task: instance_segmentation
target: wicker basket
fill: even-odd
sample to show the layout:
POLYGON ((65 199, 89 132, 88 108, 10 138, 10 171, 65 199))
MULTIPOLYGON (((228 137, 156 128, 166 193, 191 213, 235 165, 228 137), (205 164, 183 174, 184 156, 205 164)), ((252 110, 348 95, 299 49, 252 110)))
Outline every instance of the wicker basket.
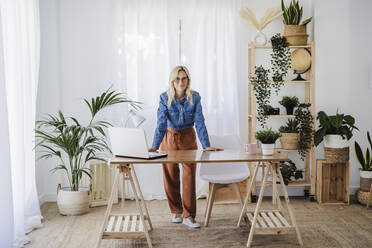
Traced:
POLYGON ((372 178, 368 178, 360 177, 360 190, 364 191, 365 192, 369 192, 371 186, 372 180, 372 178))
POLYGON ((282 135, 280 138, 280 142, 283 149, 291 150, 295 150, 298 149, 299 145, 298 143, 299 141, 299 133, 282 133, 282 135))
POLYGON ((337 163, 337 162, 344 163, 349 161, 349 147, 341 148, 332 148, 326 147, 324 148, 325 152, 325 158, 327 161, 337 163))
POLYGON ((288 44, 293 46, 294 45, 306 45, 308 36, 306 30, 306 25, 285 25, 284 27, 284 31, 283 36, 285 37, 288 44))
MULTIPOLYGON (((359 189, 358 189, 356 193, 355 194, 358 201, 360 203, 364 205, 366 205, 368 200, 369 192, 365 192, 359 189)), ((372 199, 371 197, 370 204, 371 206, 372 204, 372 199)))

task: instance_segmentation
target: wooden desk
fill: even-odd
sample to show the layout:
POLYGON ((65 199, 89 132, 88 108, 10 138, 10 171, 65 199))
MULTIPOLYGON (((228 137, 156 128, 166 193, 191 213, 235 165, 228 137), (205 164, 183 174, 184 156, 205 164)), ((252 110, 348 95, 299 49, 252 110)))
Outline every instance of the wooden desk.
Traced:
MULTIPOLYGON (((128 158, 124 157, 114 157, 109 160, 109 164, 116 165, 118 169, 114 181, 111 194, 100 233, 98 238, 97 247, 100 246, 101 239, 110 238, 129 238, 146 237, 149 247, 152 247, 151 240, 148 233, 152 228, 150 216, 149 216, 135 172, 133 164, 151 164, 174 163, 205 163, 248 162, 260 162, 260 166, 275 164, 278 169, 280 161, 289 161, 289 158, 281 154, 275 154, 271 156, 262 156, 262 154, 250 155, 241 150, 227 150, 215 152, 210 151, 206 152, 199 150, 178 150, 176 151, 167 151, 168 155, 167 157, 152 160, 128 158), (115 215, 111 214, 113 199, 114 195, 117 193, 119 180, 122 173, 124 180, 129 180, 135 197, 139 214, 125 214, 115 215), (128 223, 132 223, 132 229, 128 228, 128 223), (140 223, 136 228, 137 219, 140 223), (124 219, 124 224, 121 223, 124 219)), ((251 220, 253 223, 251 230, 252 236, 255 231, 258 212, 262 199, 265 185, 263 186, 259 198, 254 215, 251 220)), ((242 212, 245 212, 246 207, 253 183, 257 175, 258 167, 258 163, 255 167, 254 174, 250 183, 250 187, 247 194, 242 212)), ((275 194, 275 202, 277 202, 278 194, 276 190, 276 184, 274 184, 273 199, 275 194)), ((264 185, 268 177, 268 170, 266 170, 263 184, 264 185)), ((289 204, 287 193, 285 192, 287 204, 289 204)), ((277 174, 281 175, 280 170, 278 170, 277 174)), ((241 219, 243 214, 240 215, 239 224, 241 219)), ((291 214, 292 224, 294 219, 291 214)), ((252 239, 250 234, 250 240, 252 239)))

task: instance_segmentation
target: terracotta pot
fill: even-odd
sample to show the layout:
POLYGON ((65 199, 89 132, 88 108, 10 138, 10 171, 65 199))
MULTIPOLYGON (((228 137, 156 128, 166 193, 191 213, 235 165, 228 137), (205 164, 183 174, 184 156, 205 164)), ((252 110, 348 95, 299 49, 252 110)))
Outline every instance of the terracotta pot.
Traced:
POLYGON ((58 191, 57 196, 57 203, 59 210, 60 214, 65 215, 80 215, 88 212, 89 208, 89 196, 90 192, 88 188, 79 188, 79 191, 71 191, 71 188, 67 187, 61 189, 59 184, 57 191, 58 191))
POLYGON ((306 30, 306 25, 284 25, 284 31, 283 36, 285 37, 288 44, 293 46, 298 45, 306 45, 308 36, 306 30))
POLYGON ((291 150, 295 150, 299 148, 299 143, 298 145, 299 139, 299 133, 282 133, 281 137, 280 138, 280 142, 283 149, 291 150))

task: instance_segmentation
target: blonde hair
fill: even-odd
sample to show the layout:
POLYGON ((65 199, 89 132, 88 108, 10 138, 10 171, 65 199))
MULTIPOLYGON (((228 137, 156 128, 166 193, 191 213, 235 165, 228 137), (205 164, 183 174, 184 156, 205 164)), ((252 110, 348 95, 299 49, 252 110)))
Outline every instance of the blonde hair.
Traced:
POLYGON ((168 108, 170 107, 174 98, 175 94, 175 89, 173 83, 176 79, 180 71, 184 71, 186 74, 188 79, 188 83, 187 87, 185 91, 186 97, 189 102, 192 103, 193 92, 190 87, 190 81, 191 83, 190 74, 188 70, 185 66, 177 66, 171 71, 169 81, 169 87, 167 91, 168 99, 168 108))

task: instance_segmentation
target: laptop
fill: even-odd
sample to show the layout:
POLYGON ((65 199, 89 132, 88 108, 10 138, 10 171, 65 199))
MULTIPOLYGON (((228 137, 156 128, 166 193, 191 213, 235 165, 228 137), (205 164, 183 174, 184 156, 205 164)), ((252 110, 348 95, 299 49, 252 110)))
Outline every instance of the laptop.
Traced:
POLYGON ((154 159, 168 156, 164 153, 152 152, 148 152, 147 142, 145 133, 143 129, 135 128, 108 127, 108 132, 110 140, 112 153, 116 156, 120 156, 124 157, 146 159, 154 159))

